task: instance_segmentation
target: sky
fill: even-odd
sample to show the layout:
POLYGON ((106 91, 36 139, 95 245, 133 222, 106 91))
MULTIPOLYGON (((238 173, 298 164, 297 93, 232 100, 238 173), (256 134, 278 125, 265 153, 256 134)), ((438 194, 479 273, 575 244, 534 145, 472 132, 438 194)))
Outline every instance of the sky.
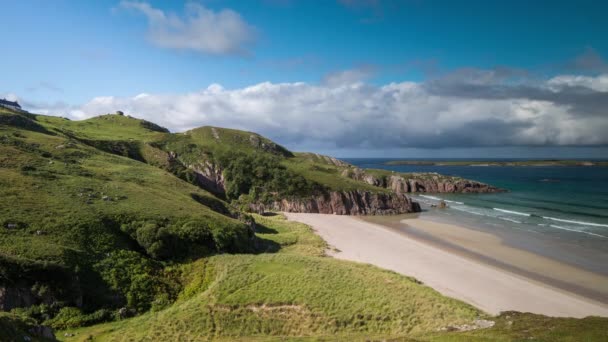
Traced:
POLYGON ((608 38, 608 1, 518 1, 334 0, 187 1, 9 1, 3 1, 3 52, 0 58, 0 97, 19 101, 25 109, 37 113, 83 119, 118 110, 162 125, 177 133, 207 124, 256 131, 295 151, 312 151, 341 157, 440 158, 608 158, 608 38))

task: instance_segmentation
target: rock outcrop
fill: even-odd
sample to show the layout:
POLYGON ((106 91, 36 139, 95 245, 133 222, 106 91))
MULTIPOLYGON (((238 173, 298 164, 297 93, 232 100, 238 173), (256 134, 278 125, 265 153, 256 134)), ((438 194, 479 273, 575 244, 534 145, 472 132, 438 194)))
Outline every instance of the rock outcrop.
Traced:
POLYGON ((351 168, 343 171, 342 175, 372 185, 390 189, 398 194, 411 193, 489 193, 504 192, 505 190, 483 183, 458 177, 446 176, 435 173, 420 173, 404 174, 396 173, 381 177, 377 177, 359 168, 351 168))
POLYGON ((225 179, 223 175, 223 171, 221 167, 215 164, 208 160, 205 160, 200 163, 188 166, 195 172, 197 179, 197 183, 202 187, 214 193, 219 194, 225 194, 225 179))
POLYGON ((421 211, 419 204, 403 194, 389 193, 375 193, 367 191, 357 190, 352 191, 333 191, 326 194, 303 198, 284 199, 267 204, 253 204, 249 207, 255 212, 276 211, 331 214, 346 215, 378 215, 399 214, 417 212, 421 211))

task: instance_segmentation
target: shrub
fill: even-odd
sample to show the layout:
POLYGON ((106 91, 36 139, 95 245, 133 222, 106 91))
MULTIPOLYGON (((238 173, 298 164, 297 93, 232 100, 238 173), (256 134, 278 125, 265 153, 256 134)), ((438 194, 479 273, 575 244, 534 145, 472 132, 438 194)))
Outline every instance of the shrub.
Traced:
POLYGON ((61 329, 74 328, 83 326, 87 326, 111 320, 113 316, 111 311, 106 309, 102 309, 89 314, 85 314, 79 309, 75 307, 63 307, 55 317, 44 322, 45 325, 48 325, 55 329, 61 329))

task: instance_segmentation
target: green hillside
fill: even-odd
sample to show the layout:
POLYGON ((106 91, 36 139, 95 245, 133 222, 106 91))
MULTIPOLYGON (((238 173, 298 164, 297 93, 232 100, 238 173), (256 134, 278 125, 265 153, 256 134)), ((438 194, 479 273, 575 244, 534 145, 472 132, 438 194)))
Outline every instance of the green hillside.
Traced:
POLYGON ((141 137, 161 135, 133 119, 116 116, 96 118, 106 125, 98 137, 95 130, 72 131, 77 125, 63 119, 26 115, 3 110, 0 116, 0 164, 0 282, 13 289, 6 296, 14 296, 11 306, 30 306, 31 315, 40 319, 53 317, 61 307, 78 306, 90 313, 107 308, 127 307, 135 312, 147 311, 154 303, 161 305, 171 301, 178 286, 164 270, 173 262, 193 259, 222 252, 252 252, 255 248, 253 232, 249 225, 236 219, 239 215, 220 199, 162 169, 94 147, 91 141, 96 138, 117 139, 130 132, 141 137), (126 274, 118 274, 112 269, 119 266, 126 274), (117 124, 124 129, 112 130, 117 124), (58 125, 65 121, 67 129, 58 125))
POLYGON ((395 336, 418 335, 452 325, 468 323, 483 314, 466 304, 444 297, 413 279, 367 265, 337 260, 323 256, 325 245, 306 225, 285 221, 283 216, 263 217, 256 215, 255 219, 262 228, 259 237, 274 243, 278 253, 254 255, 221 255, 197 261, 187 266, 189 279, 174 305, 163 311, 150 313, 128 320, 80 329, 68 329, 59 334, 75 335, 65 341, 80 341, 91 337, 95 341, 160 340, 165 341, 244 338, 276 336, 319 336, 332 337, 395 336))
POLYGON ((0 288, 2 295, 0 321, 0 340, 45 340, 38 335, 40 323, 60 331, 55 336, 66 340, 129 341, 152 340, 239 340, 286 338, 356 340, 392 338, 426 340, 510 339, 549 336, 588 336, 590 341, 605 336, 606 319, 562 320, 516 314, 489 319, 498 321, 495 328, 466 332, 446 332, 487 315, 466 304, 443 296, 415 280, 370 266, 324 257, 325 243, 305 225, 286 221, 283 216, 250 215, 239 210, 247 203, 313 195, 333 190, 390 191, 349 177, 351 166, 332 158, 309 153, 294 153, 255 133, 207 126, 176 135, 148 121, 115 114, 77 121, 0 109, 0 288), (210 192, 200 177, 207 172, 225 187, 222 192, 210 192), (529 324, 543 325, 548 329, 536 329, 529 324))

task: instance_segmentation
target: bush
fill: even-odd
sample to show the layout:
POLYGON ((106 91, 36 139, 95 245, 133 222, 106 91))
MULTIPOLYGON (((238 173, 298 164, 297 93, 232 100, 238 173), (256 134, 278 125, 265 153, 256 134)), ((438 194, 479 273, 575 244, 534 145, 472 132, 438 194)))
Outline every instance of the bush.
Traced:
POLYGON ((102 309, 90 314, 85 314, 79 309, 75 307, 63 307, 55 317, 44 322, 45 325, 48 325, 55 329, 65 329, 91 325, 112 320, 113 316, 111 311, 106 309, 102 309))
POLYGON ((140 312, 147 311, 151 306, 153 300, 157 293, 162 290, 162 282, 159 275, 161 266, 133 251, 120 250, 110 254, 110 256, 98 263, 96 267, 100 273, 103 280, 108 284, 111 289, 115 291, 125 299, 128 307, 140 312))
POLYGON ((215 154, 216 163, 222 166, 226 180, 226 195, 228 199, 236 200, 242 195, 249 195, 253 201, 259 201, 266 202, 290 196, 308 196, 324 190, 320 184, 309 181, 300 175, 289 170, 282 164, 279 157, 262 153, 220 153, 215 154))

